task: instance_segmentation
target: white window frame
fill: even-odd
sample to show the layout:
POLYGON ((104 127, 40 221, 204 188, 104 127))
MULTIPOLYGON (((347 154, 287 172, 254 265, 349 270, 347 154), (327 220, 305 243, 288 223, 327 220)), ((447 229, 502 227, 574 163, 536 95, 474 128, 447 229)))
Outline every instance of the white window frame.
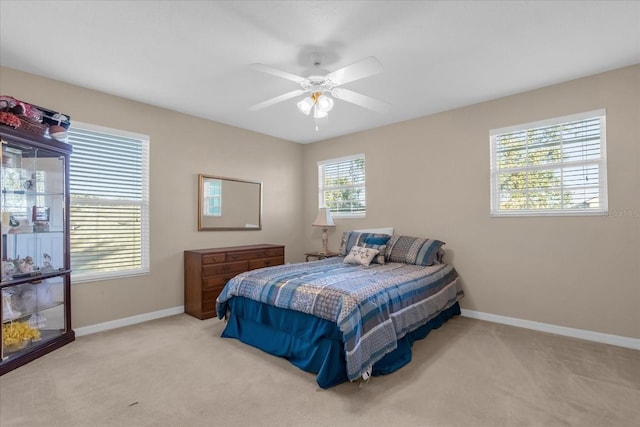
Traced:
MULTIPOLYGON (((491 155, 490 186, 491 200, 490 217, 537 216, 574 216, 607 215, 608 211, 606 145, 606 109, 597 110, 496 129, 490 131, 490 151, 491 155), (552 168, 560 168, 579 167, 588 168, 589 166, 598 168, 598 186, 592 186, 583 185, 584 189, 588 187, 597 188, 599 206, 591 208, 578 208, 574 202, 572 206, 563 206, 559 208, 511 209, 500 209, 500 177, 509 173, 548 170, 552 168), (566 160, 561 157, 558 162, 541 165, 527 165, 519 167, 500 169, 498 164, 497 143, 498 137, 510 133, 527 131, 581 121, 585 121, 598 118, 600 129, 600 154, 599 158, 570 159, 566 160)), ((560 186, 554 189, 563 192, 565 183, 560 173, 560 186)), ((527 182, 524 192, 529 193, 530 188, 527 182)), ((560 147, 564 147, 561 142, 560 147)))
POLYGON ((359 154, 337 158, 324 160, 317 162, 318 168, 318 195, 319 207, 328 207, 325 196, 327 191, 344 190, 353 190, 362 189, 364 196, 361 201, 364 206, 364 210, 361 212, 348 213, 342 212, 338 212, 330 208, 331 214, 333 218, 366 218, 366 160, 364 152, 359 154), (327 186, 325 184, 325 168, 340 163, 350 162, 355 160, 363 160, 365 164, 364 171, 364 178, 363 182, 349 185, 327 186))
MULTIPOLYGON (((72 272, 72 283, 77 283, 121 278, 148 274, 150 270, 150 250, 149 215, 150 211, 149 192, 149 175, 150 141, 149 136, 141 134, 89 124, 74 121, 69 130, 70 135, 69 142, 73 145, 71 135, 74 129, 100 133, 106 136, 112 135, 116 138, 131 139, 137 140, 140 144, 141 154, 140 199, 118 199, 100 198, 100 204, 106 206, 140 206, 140 242, 141 240, 139 267, 112 271, 106 271, 72 272)), ((72 217, 74 207, 84 204, 82 199, 74 198, 73 189, 70 193, 70 213, 72 217)), ((70 183, 73 182, 73 170, 70 177, 70 183)), ((105 165, 109 165, 109 161, 105 161, 105 165)))

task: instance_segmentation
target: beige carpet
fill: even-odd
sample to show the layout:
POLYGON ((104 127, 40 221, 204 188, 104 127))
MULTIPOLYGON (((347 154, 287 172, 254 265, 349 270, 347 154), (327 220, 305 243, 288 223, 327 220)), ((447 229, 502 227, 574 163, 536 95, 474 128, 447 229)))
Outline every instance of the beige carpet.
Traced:
POLYGON ((374 378, 364 384, 346 383, 325 391, 317 386, 314 375, 302 371, 282 359, 274 357, 234 340, 219 338, 224 322, 217 320, 200 321, 187 315, 180 315, 79 338, 75 342, 31 363, 0 377, 0 426, 298 426, 582 426, 640 426, 640 352, 465 318, 457 317, 415 344, 413 362, 393 374, 374 378))

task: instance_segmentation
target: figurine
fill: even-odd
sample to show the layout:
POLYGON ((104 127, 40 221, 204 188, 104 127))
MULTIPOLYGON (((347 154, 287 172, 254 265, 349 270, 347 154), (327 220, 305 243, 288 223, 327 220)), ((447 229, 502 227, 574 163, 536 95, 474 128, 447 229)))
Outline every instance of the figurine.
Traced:
POLYGON ((20 312, 15 311, 12 306, 11 301, 12 303, 12 294, 8 291, 3 288, 1 292, 2 300, 2 320, 3 322, 7 321, 12 320, 20 316, 20 312))
POLYGON ((33 190, 36 182, 36 176, 37 175, 33 174, 31 175, 31 179, 26 180, 23 185, 25 190, 33 190))
POLYGON ((40 270, 44 273, 55 271, 51 263, 51 257, 48 253, 43 253, 43 264, 40 270))
POLYGON ((10 259, 9 259, 5 261, 2 261, 2 278, 8 278, 12 277, 16 269, 14 262, 10 259))
POLYGON ((20 221, 18 221, 12 214, 9 219, 9 226, 13 227, 17 227, 20 225, 20 221))
POLYGON ((27 256, 22 260, 21 261, 18 266, 18 269, 20 273, 28 273, 33 272, 34 268, 33 262, 33 258, 31 256, 27 256))

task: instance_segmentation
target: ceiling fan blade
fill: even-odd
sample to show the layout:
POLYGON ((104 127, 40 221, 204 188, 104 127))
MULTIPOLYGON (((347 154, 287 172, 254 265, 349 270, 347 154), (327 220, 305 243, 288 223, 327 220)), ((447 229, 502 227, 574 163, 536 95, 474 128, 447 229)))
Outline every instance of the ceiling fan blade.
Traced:
POLYGON ((389 111, 391 105, 385 102, 357 92, 342 88, 335 88, 330 92, 335 98, 349 102, 363 107, 380 113, 385 113, 389 111))
POLYGON ((249 111, 256 111, 267 107, 286 100, 290 99, 303 94, 309 91, 301 89, 295 90, 275 97, 259 103, 249 107, 249 111))
POLYGON ((371 56, 350 65, 346 66, 327 75, 326 78, 332 81, 336 86, 341 85, 360 79, 377 74, 383 71, 382 65, 375 57, 371 56))
POLYGON ((293 81, 300 84, 307 80, 306 78, 284 71, 278 69, 264 64, 258 63, 248 65, 254 70, 270 74, 289 80, 293 81))

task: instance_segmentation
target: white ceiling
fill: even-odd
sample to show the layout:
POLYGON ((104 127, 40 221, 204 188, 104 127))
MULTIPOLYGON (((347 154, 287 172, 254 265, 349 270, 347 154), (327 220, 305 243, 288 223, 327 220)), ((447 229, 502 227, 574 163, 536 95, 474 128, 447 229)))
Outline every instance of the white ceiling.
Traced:
MULTIPOLYGON (((0 65, 296 142, 307 143, 378 127, 626 66, 640 63, 640 1, 185 1, 24 1, 0 0, 0 65), (376 56, 384 67, 383 73, 343 86, 392 104, 391 110, 384 115, 338 100, 327 121, 316 132, 312 118, 297 111, 295 98, 259 111, 248 111, 249 106, 297 88, 296 83, 249 69, 248 64, 259 62, 302 76, 312 74, 311 52, 321 52, 325 71, 332 71, 369 56, 376 56)), ((12 95, 11 88, 1 87, 2 95, 12 95)))

